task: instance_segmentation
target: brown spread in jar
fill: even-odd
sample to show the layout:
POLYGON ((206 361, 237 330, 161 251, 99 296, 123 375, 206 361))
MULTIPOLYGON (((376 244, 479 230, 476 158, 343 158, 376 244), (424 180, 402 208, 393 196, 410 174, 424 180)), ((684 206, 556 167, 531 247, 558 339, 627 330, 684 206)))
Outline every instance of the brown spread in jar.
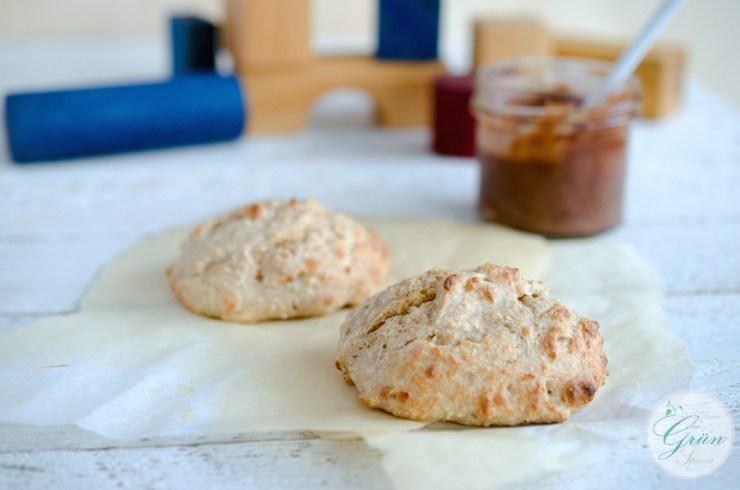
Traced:
POLYGON ((636 105, 634 91, 626 90, 614 95, 597 107, 586 110, 581 108, 583 96, 566 84, 560 83, 545 91, 529 90, 495 94, 498 110, 476 107, 479 157, 481 167, 479 209, 482 217, 507 225, 552 236, 581 236, 593 234, 612 227, 620 221, 622 212, 627 144, 629 125, 636 105))

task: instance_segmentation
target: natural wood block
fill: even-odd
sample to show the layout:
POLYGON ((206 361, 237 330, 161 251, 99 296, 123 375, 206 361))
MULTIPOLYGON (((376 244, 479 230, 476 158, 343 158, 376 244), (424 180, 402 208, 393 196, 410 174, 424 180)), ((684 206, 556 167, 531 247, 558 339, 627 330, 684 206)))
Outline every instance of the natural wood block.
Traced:
POLYGON ((493 18, 487 19, 483 18, 475 21, 474 26, 473 68, 477 69, 502 59, 521 56, 547 56, 551 54, 552 46, 552 41, 550 33, 545 25, 535 20, 510 18, 493 18))
POLYGON ((241 74, 278 70, 294 69, 310 62, 312 55, 310 33, 310 0, 226 0, 226 9, 225 30, 234 59, 237 71, 241 74))
POLYGON ((351 87, 365 91, 373 97, 376 103, 376 117, 379 124, 388 127, 427 125, 431 118, 432 87, 434 78, 446 70, 440 62, 400 62, 382 61, 371 57, 357 56, 318 57, 301 69, 294 70, 289 74, 277 72, 252 73, 245 76, 250 116, 249 131, 257 133, 296 132, 304 127, 312 106, 322 94, 339 87, 351 87))
MULTIPOLYGON (((637 69, 636 74, 641 81, 642 87, 642 115, 651 118, 659 118, 670 114, 680 107, 683 93, 686 67, 686 52, 680 45, 665 43, 658 45, 651 50, 637 69)), ((594 58, 606 61, 615 61, 626 47, 625 43, 601 41, 564 37, 556 40, 554 52, 559 56, 594 58)))

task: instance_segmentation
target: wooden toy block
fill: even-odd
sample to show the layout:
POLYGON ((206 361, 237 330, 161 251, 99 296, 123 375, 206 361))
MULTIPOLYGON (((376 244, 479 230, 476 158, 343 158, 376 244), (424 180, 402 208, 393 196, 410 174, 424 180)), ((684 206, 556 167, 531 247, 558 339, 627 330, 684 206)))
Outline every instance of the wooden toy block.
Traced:
MULTIPOLYGON (((680 107, 683 91, 686 66, 686 54, 683 48, 674 44, 664 43, 658 45, 651 50, 637 69, 636 73, 642 84, 642 115, 646 117, 657 118, 668 115, 680 107)), ((562 56, 593 58, 608 61, 615 61, 626 47, 624 43, 601 41, 564 37, 556 40, 554 49, 555 55, 562 56)))
POLYGON ((250 115, 249 132, 261 133, 290 132, 302 129, 306 124, 312 105, 323 94, 335 88, 350 87, 365 91, 373 97, 376 103, 376 119, 381 126, 398 127, 425 125, 431 120, 432 87, 434 78, 445 72, 444 67, 440 62, 387 62, 364 56, 317 57, 302 69, 291 72, 289 76, 280 72, 251 73, 246 75, 246 85, 248 94, 250 115))
POLYGON ((434 93, 433 139, 432 148, 436 153, 444 155, 470 157, 475 156, 476 152, 475 136, 476 124, 470 108, 471 99, 475 83, 472 75, 457 76, 453 75, 442 75, 435 80, 434 93))
POLYGON ((393 60, 433 60, 437 58, 438 50, 440 0, 379 0, 378 11, 378 29, 376 57, 380 59, 393 60))
POLYGON ((503 59, 521 56, 547 56, 551 54, 552 46, 552 38, 546 26, 536 20, 509 18, 484 18, 474 21, 474 33, 473 66, 475 70, 503 59))
POLYGON ((225 31, 237 70, 241 74, 291 69, 305 65, 312 59, 310 32, 310 0, 227 0, 225 31))
POLYGON ((194 72, 215 71, 215 66, 217 43, 217 35, 215 26, 206 20, 191 16, 172 16, 170 20, 170 37, 173 74, 180 75, 194 72))

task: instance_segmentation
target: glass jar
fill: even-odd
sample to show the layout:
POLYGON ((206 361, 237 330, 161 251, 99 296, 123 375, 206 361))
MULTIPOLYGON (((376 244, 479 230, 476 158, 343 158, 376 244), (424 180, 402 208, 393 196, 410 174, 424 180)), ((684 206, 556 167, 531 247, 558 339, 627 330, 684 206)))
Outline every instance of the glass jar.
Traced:
POLYGON ((483 71, 479 76, 473 98, 473 109, 477 122, 477 150, 481 168, 479 210, 482 217, 510 226, 551 236, 586 236, 608 229, 620 222, 622 214, 626 156, 630 124, 639 109, 639 83, 634 77, 610 94, 602 104, 586 109, 581 107, 584 97, 598 88, 611 68, 610 64, 592 60, 560 58, 525 59, 501 62, 483 71))

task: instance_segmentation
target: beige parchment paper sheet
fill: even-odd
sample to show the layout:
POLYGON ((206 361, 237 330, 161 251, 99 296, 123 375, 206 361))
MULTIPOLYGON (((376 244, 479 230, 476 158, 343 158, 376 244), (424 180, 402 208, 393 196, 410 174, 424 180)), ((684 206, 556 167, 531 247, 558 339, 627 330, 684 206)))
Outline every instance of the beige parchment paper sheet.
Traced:
MULTIPOLYGON (((354 388, 344 385, 333 364, 339 328, 346 311, 319 318, 243 326, 204 318, 184 310, 171 295, 163 270, 172 261, 187 230, 174 230, 143 241, 119 256, 103 271, 84 300, 80 312, 50 319, 0 334, 0 421, 39 424, 74 424, 110 437, 129 437, 269 431, 377 432, 407 430, 422 427, 421 423, 399 419, 359 404, 354 388)), ((517 265, 531 275, 538 275, 545 267, 550 251, 544 240, 498 227, 469 224, 391 221, 380 220, 369 223, 388 241, 395 255, 391 282, 442 263, 454 267, 471 267, 488 260, 517 265)))
POLYGON ((666 391, 687 385, 691 370, 682 344, 669 334, 662 319, 660 283, 650 265, 628 248, 602 241, 559 242, 552 246, 540 238, 493 225, 366 219, 391 245, 395 263, 389 282, 441 265, 466 269, 487 261, 521 268, 526 276, 547 280, 555 296, 568 301, 578 312, 600 320, 609 359, 610 377, 592 405, 564 424, 521 428, 469 429, 451 425, 436 426, 419 431, 425 424, 399 419, 359 404, 354 388, 345 385, 333 366, 338 329, 346 310, 320 318, 248 325, 239 325, 199 317, 184 310, 171 295, 162 271, 175 256, 186 230, 172 230, 140 242, 113 261, 98 277, 78 312, 0 333, 0 421, 41 425, 75 424, 106 436, 120 438, 270 431, 311 431, 338 437, 352 434, 384 452, 384 468, 398 488, 444 488, 454 467, 455 485, 445 488, 487 488, 561 468, 587 445, 591 456, 599 454, 596 447, 608 439, 616 423, 623 430, 640 431, 644 414, 666 391))
POLYGON ((531 480, 575 466, 597 468, 610 462, 610 451, 614 445, 630 440, 636 451, 641 451, 646 437, 646 421, 650 411, 664 394, 689 385, 692 373, 683 344, 670 335, 665 325, 661 308, 662 292, 659 279, 653 268, 630 248, 600 240, 555 242, 550 265, 543 278, 552 288, 554 295, 566 301, 580 313, 599 320, 609 361, 609 378, 592 404, 563 424, 509 428, 479 429, 437 424, 418 431, 399 434, 364 435, 367 443, 383 452, 383 465, 397 488, 410 489, 488 489, 515 482, 531 480))

